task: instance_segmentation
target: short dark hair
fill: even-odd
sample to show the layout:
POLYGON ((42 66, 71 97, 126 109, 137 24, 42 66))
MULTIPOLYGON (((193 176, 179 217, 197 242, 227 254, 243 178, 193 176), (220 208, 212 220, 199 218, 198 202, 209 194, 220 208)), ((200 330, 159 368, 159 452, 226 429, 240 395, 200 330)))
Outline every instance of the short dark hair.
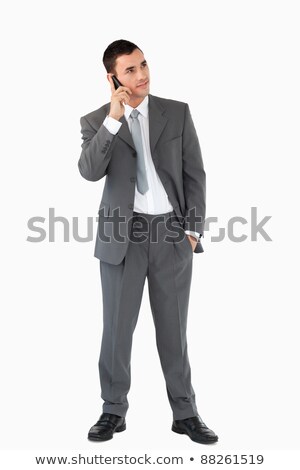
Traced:
POLYGON ((114 73, 115 71, 116 59, 120 56, 125 54, 130 55, 135 49, 139 49, 143 54, 143 52, 138 46, 131 42, 126 40, 121 39, 113 42, 107 47, 103 55, 103 63, 106 69, 107 73, 114 73))

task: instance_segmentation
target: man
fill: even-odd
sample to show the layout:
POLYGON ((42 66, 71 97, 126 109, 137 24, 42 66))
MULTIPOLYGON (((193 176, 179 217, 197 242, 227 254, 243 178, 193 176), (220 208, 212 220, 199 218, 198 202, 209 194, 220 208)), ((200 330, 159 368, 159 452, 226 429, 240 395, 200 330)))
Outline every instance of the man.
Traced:
POLYGON ((149 94, 150 78, 148 64, 140 48, 127 40, 117 40, 108 46, 103 55, 103 61, 111 88, 111 102, 81 118, 82 151, 78 164, 81 175, 89 181, 97 181, 106 176, 102 198, 99 209, 98 231, 94 255, 100 260, 100 267, 103 303, 103 330, 99 366, 103 412, 98 421, 89 431, 88 439, 99 441, 111 439, 115 433, 126 429, 125 417, 129 406, 127 396, 130 386, 130 365, 132 338, 138 317, 146 276, 148 281, 149 295, 156 332, 156 342, 165 379, 168 397, 173 413, 172 431, 181 434, 187 434, 193 441, 206 444, 215 443, 219 437, 204 424, 197 411, 187 350, 186 328, 192 269, 193 253, 204 252, 199 237, 203 236, 205 212, 205 175, 200 148, 188 105, 182 102, 157 97, 149 94), (177 232, 177 237, 168 238, 171 219, 172 233, 177 232), (112 75, 119 80, 119 87, 115 88, 112 75))

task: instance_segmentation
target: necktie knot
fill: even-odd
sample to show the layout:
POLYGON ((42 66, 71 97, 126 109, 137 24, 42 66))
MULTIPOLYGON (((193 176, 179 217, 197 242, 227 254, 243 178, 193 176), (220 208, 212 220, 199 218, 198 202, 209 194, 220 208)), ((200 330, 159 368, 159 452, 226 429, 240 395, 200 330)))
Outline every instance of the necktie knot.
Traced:
POLYGON ((135 109, 133 109, 131 113, 131 117, 134 119, 138 117, 139 113, 139 111, 135 109))

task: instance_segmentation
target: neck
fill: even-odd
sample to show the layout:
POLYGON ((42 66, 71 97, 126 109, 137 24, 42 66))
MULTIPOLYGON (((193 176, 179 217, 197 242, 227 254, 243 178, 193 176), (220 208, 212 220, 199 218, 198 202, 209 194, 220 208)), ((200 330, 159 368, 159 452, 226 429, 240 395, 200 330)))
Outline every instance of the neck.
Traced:
POLYGON ((134 108, 138 107, 141 102, 146 98, 144 97, 140 98, 130 98, 130 100, 129 105, 134 108))

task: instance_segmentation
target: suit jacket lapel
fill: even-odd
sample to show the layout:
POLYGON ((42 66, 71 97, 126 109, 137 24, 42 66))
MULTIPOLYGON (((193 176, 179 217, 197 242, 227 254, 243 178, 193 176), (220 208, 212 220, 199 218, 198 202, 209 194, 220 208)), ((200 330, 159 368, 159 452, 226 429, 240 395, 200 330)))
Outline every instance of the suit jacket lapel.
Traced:
POLYGON ((150 142, 150 146, 151 152, 153 159, 157 158, 154 150, 160 136, 162 132, 165 127, 168 120, 166 116, 164 116, 165 109, 159 101, 158 98, 150 94, 149 95, 149 126, 150 142))
POLYGON ((135 148, 131 133, 130 132, 127 121, 124 115, 123 115, 120 120, 121 123, 122 121, 122 125, 120 128, 118 132, 118 136, 134 149, 136 149, 135 148))

